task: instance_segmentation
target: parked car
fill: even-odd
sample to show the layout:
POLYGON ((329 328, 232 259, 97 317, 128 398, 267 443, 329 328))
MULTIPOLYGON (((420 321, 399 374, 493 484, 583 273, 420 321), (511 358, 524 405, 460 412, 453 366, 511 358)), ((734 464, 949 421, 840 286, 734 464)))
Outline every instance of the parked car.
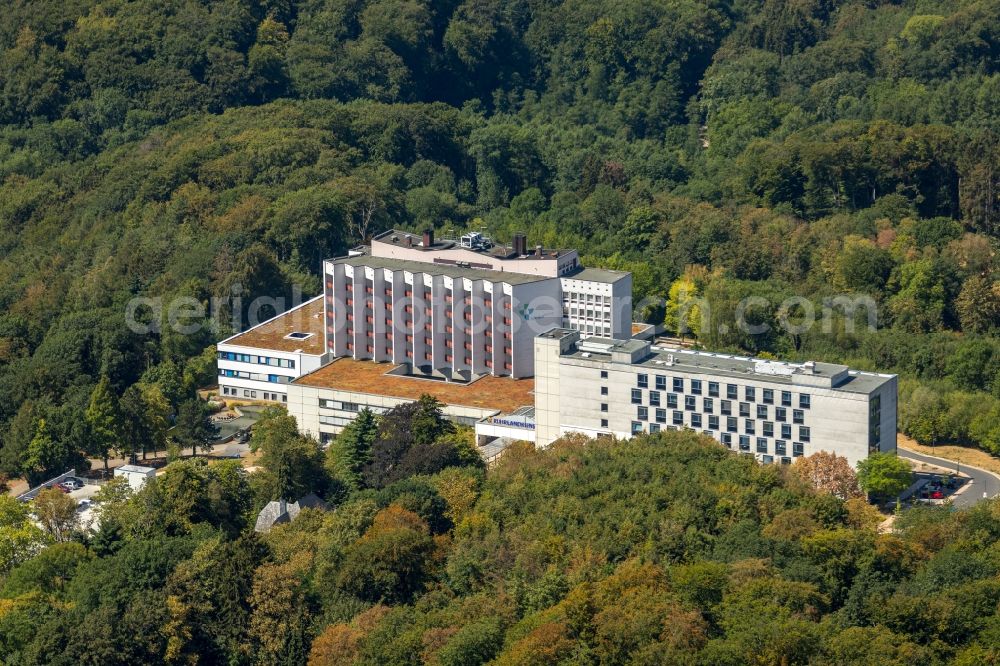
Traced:
POLYGON ((62 482, 62 485, 72 490, 77 490, 83 488, 85 484, 80 479, 73 477, 69 477, 62 482))
POLYGON ((84 511, 92 506, 92 501, 88 499, 81 499, 78 503, 76 510, 79 511, 84 511))
POLYGON ((67 493, 71 492, 71 489, 67 487, 62 483, 59 483, 54 485, 51 487, 63 493, 67 493))

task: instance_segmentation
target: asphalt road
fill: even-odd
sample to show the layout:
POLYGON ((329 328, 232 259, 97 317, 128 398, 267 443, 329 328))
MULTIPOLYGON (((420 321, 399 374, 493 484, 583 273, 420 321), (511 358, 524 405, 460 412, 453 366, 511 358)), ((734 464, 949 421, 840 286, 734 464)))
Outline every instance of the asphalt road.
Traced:
MULTIPOLYGON (((972 479, 972 485, 955 497, 952 504, 957 507, 969 507, 983 500, 985 491, 987 497, 991 498, 1000 493, 1000 477, 984 470, 963 464, 959 464, 960 471, 972 479)), ((948 459, 921 454, 898 447, 897 452, 899 456, 909 460, 937 465, 952 470, 956 469, 956 462, 948 459)))

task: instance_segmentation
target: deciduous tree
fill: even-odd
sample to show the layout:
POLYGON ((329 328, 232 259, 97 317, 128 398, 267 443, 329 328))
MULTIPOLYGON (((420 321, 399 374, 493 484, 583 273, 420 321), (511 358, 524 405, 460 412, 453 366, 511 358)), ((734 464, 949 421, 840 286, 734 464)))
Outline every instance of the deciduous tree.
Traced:
POLYGON ((325 493, 329 484, 323 464, 323 455, 319 443, 311 437, 299 434, 296 419, 280 408, 269 408, 254 426, 250 445, 252 451, 261 453, 261 465, 276 478, 275 490, 277 497, 271 498, 293 501, 311 492, 325 493))
POLYGON ((337 581, 340 587, 368 601, 395 603, 406 601, 421 589, 427 575, 433 548, 433 542, 426 524, 419 516, 396 505, 391 505, 377 514, 372 525, 359 540, 347 548, 337 581))
POLYGON ((912 481, 912 470, 909 463, 894 454, 882 453, 873 453, 858 463, 858 482, 864 491, 880 497, 891 497, 899 494, 908 488, 912 481))
POLYGON ((219 429, 211 419, 207 405, 196 397, 181 404, 171 436, 182 446, 191 446, 192 456, 196 456, 199 448, 204 452, 211 451, 214 440, 218 435, 219 429))
POLYGON ((862 492, 858 484, 857 475, 845 458, 834 453, 823 451, 818 451, 810 455, 798 458, 792 467, 792 471, 816 490, 820 492, 830 494, 845 500, 861 496, 862 492))
POLYGON ((988 275, 973 275, 965 280, 956 300, 955 305, 963 331, 970 333, 987 333, 1000 327, 1000 283, 993 281, 988 275))
POLYGON ((67 471, 71 466, 85 464, 82 456, 73 447, 70 441, 62 438, 58 439, 51 434, 47 421, 43 417, 38 422, 33 436, 26 450, 23 465, 29 483, 39 483, 67 471))
POLYGON ((378 438, 373 445, 371 459, 363 470, 363 478, 366 486, 380 488, 413 473, 433 473, 450 463, 458 464, 461 458, 452 446, 438 444, 436 440, 455 431, 454 425, 443 417, 441 403, 430 395, 424 395, 418 400, 395 407, 380 419, 378 438))
POLYGON ((0 573, 6 573, 14 567, 36 555, 45 545, 51 542, 51 538, 29 520, 27 507, 8 495, 0 495, 0 573))
POLYGON ((50 487, 39 492, 34 502, 34 510, 43 528, 58 542, 63 542, 69 540, 78 523, 77 508, 77 502, 66 493, 50 487))
POLYGON ((292 557, 288 562, 262 564, 254 573, 252 591, 249 598, 251 613, 248 634, 257 663, 271 665, 301 663, 306 661, 309 649, 309 626, 315 612, 306 580, 312 564, 310 553, 302 552, 292 557))

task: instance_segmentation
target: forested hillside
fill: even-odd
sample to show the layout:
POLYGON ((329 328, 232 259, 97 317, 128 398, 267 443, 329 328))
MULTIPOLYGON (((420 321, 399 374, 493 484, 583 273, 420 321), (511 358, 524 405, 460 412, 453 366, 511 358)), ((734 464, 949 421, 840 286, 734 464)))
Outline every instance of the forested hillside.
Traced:
MULTIPOLYGON (((676 330, 686 323, 702 347, 853 364, 902 374, 900 427, 922 442, 956 442, 1000 449, 1000 0, 448 0, 9 0, 0 17, 0 473, 36 481, 92 458, 162 443, 172 420, 199 425, 195 388, 215 382, 214 342, 232 331, 254 297, 318 293, 319 262, 388 227, 486 230, 499 240, 526 230, 532 243, 579 248, 586 264, 634 271, 640 317, 676 330), (779 303, 794 295, 814 303, 842 294, 870 296, 878 305, 878 330, 849 329, 844 312, 805 332, 784 331, 779 303), (124 325, 128 302, 137 297, 218 305, 197 332, 182 334, 166 324, 140 335, 124 325), (749 315, 771 329, 752 336, 731 324, 746 296, 766 297, 749 315), (709 322, 677 316, 692 296, 711 305, 709 322)), ((764 467, 691 433, 665 433, 624 442, 562 441, 546 452, 516 446, 486 472, 467 432, 445 421, 433 401, 423 400, 377 418, 366 412, 324 452, 281 411, 265 414, 250 442, 260 468, 249 475, 234 461, 181 460, 135 493, 112 481, 97 496, 98 531, 78 530, 76 507, 55 490, 28 507, 0 494, 0 662, 15 664, 475 664, 896 665, 997 664, 1000 512, 994 500, 964 512, 918 508, 900 516, 891 535, 875 531, 882 517, 864 502, 814 492, 793 468, 764 467), (253 523, 266 501, 316 492, 329 504, 259 536, 253 523)))
MULTIPOLYGON (((409 411, 387 414, 354 476, 340 464, 323 467, 316 440, 296 439, 294 422, 282 415, 254 434, 266 469, 245 476, 233 460, 206 466, 204 458, 177 462, 136 494, 119 480, 100 491, 101 530, 88 538, 66 532, 58 539, 26 523, 22 506, 0 495, 3 582, 0 586, 0 656, 10 664, 306 664, 317 666, 600 665, 627 664, 711 666, 780 665, 980 666, 998 659, 998 513, 995 501, 957 514, 943 508, 912 509, 898 519, 896 534, 878 534, 874 526, 884 518, 861 498, 846 501, 810 490, 796 474, 798 467, 762 466, 694 433, 666 433, 620 442, 560 441, 544 452, 517 446, 487 473, 472 462, 476 454, 438 418, 409 411), (251 531, 256 511, 283 474, 290 490, 320 489, 337 506, 332 512, 308 509, 262 536, 251 531), (378 473, 392 459, 401 464, 396 479, 378 473), (46 546, 33 559, 23 557, 35 543, 46 546), (395 426, 412 424, 400 440, 395 426)), ((360 453, 364 427, 337 445, 360 453)))
MULTIPOLYGON (((232 305, 224 305, 216 327, 195 335, 131 333, 121 322, 131 297, 228 299, 239 284, 244 305, 260 294, 316 293, 319 261, 388 226, 486 229, 499 239, 523 229, 534 242, 579 248, 589 264, 634 270, 638 296, 668 297, 672 283, 712 302, 712 326, 696 332, 705 347, 830 360, 904 374, 901 426, 922 441, 959 441, 1000 451, 997 247, 1000 199, 1000 5, 996 0, 926 1, 614 0, 424 2, 420 0, 12 0, 0 17, 0 464, 7 474, 41 476, 102 450, 83 418, 101 376, 119 396, 135 385, 172 410, 197 386, 214 380, 210 344, 232 328, 232 305), (880 331, 850 333, 837 321, 829 332, 744 334, 726 323, 740 297, 762 294, 775 303, 752 316, 774 324, 783 296, 821 297, 864 292, 878 301, 880 331)), ((663 321, 663 307, 638 312, 650 321, 663 321)))

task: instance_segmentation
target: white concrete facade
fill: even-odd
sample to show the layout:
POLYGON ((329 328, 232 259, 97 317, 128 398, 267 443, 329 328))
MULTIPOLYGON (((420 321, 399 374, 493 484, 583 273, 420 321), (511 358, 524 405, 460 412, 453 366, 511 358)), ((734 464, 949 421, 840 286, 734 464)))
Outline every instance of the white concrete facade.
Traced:
POLYGON ((237 346, 220 343, 218 347, 219 388, 221 397, 282 402, 286 402, 287 386, 291 381, 320 367, 322 357, 304 354, 237 346))
POLYGON ((481 441, 485 440, 502 439, 513 441, 528 441, 534 443, 536 439, 534 424, 523 423, 516 425, 511 425, 498 416, 493 416, 475 424, 475 431, 477 438, 481 441))
POLYGON ((639 341, 580 340, 577 332, 558 330, 539 337, 535 343, 536 444, 544 446, 568 431, 625 438, 634 434, 669 429, 689 429, 708 434, 735 451, 756 456, 760 461, 790 463, 794 458, 823 450, 846 457, 852 466, 873 451, 895 451, 897 376, 858 372, 830 364, 786 364, 720 354, 660 349, 639 341))
POLYGON ((155 477, 156 469, 149 467, 127 464, 119 467, 114 470, 114 476, 125 478, 131 489, 134 492, 141 490, 148 480, 155 477))
POLYGON ((561 314, 553 307, 547 312, 534 311, 528 306, 546 295, 558 281, 554 278, 514 283, 495 281, 470 272, 468 277, 437 274, 430 265, 427 272, 327 261, 325 265, 326 350, 334 357, 348 356, 360 360, 409 364, 425 372, 437 372, 466 378, 484 374, 531 377, 533 364, 532 341, 535 330, 559 324, 561 314))
POLYGON ((617 339, 626 339, 631 337, 631 303, 632 281, 631 274, 625 272, 616 281, 598 281, 586 279, 587 271, 583 271, 581 277, 560 277, 560 285, 562 293, 563 327, 579 331, 584 335, 610 337, 617 339), (624 308, 627 312, 624 317, 622 312, 615 312, 615 308, 624 308))
MULTIPOLYGON (((376 393, 366 393, 297 384, 290 384, 288 390, 287 411, 296 418, 300 432, 316 437, 321 443, 327 443, 358 415, 360 411, 367 408, 376 414, 382 414, 399 405, 414 402, 414 399, 389 396, 376 393)), ((499 413, 497 409, 445 404, 441 412, 452 421, 471 426, 481 420, 499 413)))
POLYGON ((294 333, 293 328, 313 329, 303 332, 310 337, 322 338, 321 322, 296 321, 296 314, 302 309, 320 304, 320 296, 217 344, 217 356, 219 395, 224 398, 278 402, 287 402, 287 385, 295 379, 316 370, 326 362, 328 355, 321 353, 309 353, 299 344, 304 341, 291 339, 283 340, 280 350, 274 345, 266 347, 246 344, 245 341, 257 339, 253 334, 264 327, 281 329, 288 328, 289 333, 294 333), (299 326, 292 326, 294 320, 299 326))
POLYGON ((431 238, 414 242, 417 237, 389 231, 395 242, 373 240, 370 250, 355 250, 348 256, 323 262, 324 287, 325 349, 332 358, 342 357, 410 365, 415 372, 465 380, 485 374, 522 378, 534 375, 533 339, 540 333, 562 325, 592 333, 628 336, 631 330, 631 277, 630 273, 580 268, 575 251, 559 251, 528 258, 520 256, 500 257, 447 244, 439 250, 431 238), (403 244, 402 237, 412 240, 410 245, 403 244), (431 249, 419 247, 425 241, 431 249))

